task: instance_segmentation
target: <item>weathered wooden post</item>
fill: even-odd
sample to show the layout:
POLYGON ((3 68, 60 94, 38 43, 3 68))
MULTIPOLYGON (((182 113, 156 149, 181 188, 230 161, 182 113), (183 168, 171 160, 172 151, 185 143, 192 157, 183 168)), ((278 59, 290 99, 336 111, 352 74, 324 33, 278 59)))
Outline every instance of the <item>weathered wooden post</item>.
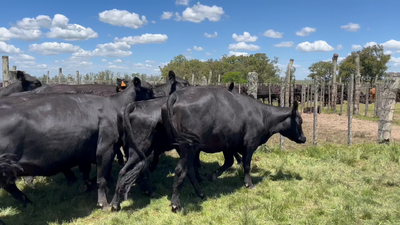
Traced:
POLYGON ((257 90, 258 78, 258 74, 255 72, 249 72, 248 75, 248 94, 252 96, 256 99, 257 99, 257 90))
POLYGON ((344 86, 345 86, 343 82, 341 85, 341 96, 340 107, 340 111, 339 115, 341 116, 343 111, 342 112, 343 107, 344 95, 344 86))
POLYGON ((222 75, 218 74, 218 85, 220 85, 221 81, 220 83, 221 77, 221 76, 222 75))
POLYGON ((12 68, 12 71, 16 71, 17 70, 17 66, 14 65, 12 68))
POLYGON ((312 100, 311 91, 312 85, 310 85, 312 84, 308 85, 308 96, 307 103, 307 107, 311 107, 311 98, 312 100))
POLYGON ((351 77, 348 90, 348 103, 347 107, 348 115, 348 144, 351 145, 352 145, 352 124, 353 106, 353 97, 354 79, 354 75, 355 74, 351 73, 351 77))
POLYGON ((80 79, 79 72, 77 69, 76 74, 76 82, 79 86, 80 82, 80 79))
POLYGON ((359 54, 356 54, 355 63, 355 83, 354 108, 354 114, 359 114, 359 110, 360 94, 360 84, 361 80, 360 69, 360 58, 359 54))
POLYGON ((9 57, 7 56, 2 56, 2 64, 3 80, 3 87, 7 87, 9 84, 9 57))
POLYGON ((331 108, 332 108, 334 113, 336 113, 336 109, 337 91, 336 74, 337 63, 338 55, 339 54, 335 53, 332 58, 332 67, 333 65, 332 72, 332 89, 331 97, 332 97, 331 101, 332 105, 331 108))
POLYGON ((194 73, 192 73, 192 85, 194 86, 195 85, 194 80, 194 73))
POLYGON ((305 106, 304 103, 305 105, 305 86, 306 85, 302 84, 301 95, 301 107, 302 105, 301 109, 302 107, 301 113, 302 113, 305 106))
POLYGON ((317 116, 318 98, 318 87, 317 78, 314 78, 314 103, 313 122, 313 145, 317 145, 317 116))
POLYGON ((329 111, 331 108, 331 86, 329 83, 327 89, 328 87, 328 107, 327 105, 329 111))
POLYGON ((379 102, 381 101, 380 98, 381 87, 380 83, 376 82, 375 85, 375 91, 376 89, 375 96, 375 106, 374 110, 375 116, 379 116, 379 102))
POLYGON ((59 68, 59 72, 58 81, 60 85, 61 83, 62 69, 63 68, 59 68))
POLYGON ((290 98, 291 96, 290 106, 293 106, 294 100, 295 85, 295 79, 293 79, 293 85, 291 85, 292 89, 291 87, 292 90, 291 91, 291 95, 290 98))
POLYGON ((47 71, 46 84, 50 83, 49 82, 49 71, 47 71))
MULTIPOLYGON (((284 107, 285 106, 284 104, 285 100, 284 96, 285 90, 284 92, 285 87, 284 82, 284 78, 281 78, 280 96, 280 107, 284 107)), ((280 147, 281 151, 284 151, 284 136, 282 135, 280 135, 280 147)))
POLYGON ((369 84, 367 84, 366 87, 366 96, 365 111, 365 115, 363 116, 367 117, 368 113, 369 99, 369 84))
POLYGON ((379 115, 378 134, 378 138, 377 142, 380 144, 384 143, 389 144, 391 137, 391 131, 393 123, 393 118, 395 109, 396 99, 397 90, 399 89, 400 81, 400 73, 389 72, 387 77, 385 81, 381 85, 380 92, 379 107, 378 111, 379 115))
POLYGON ((212 80, 212 70, 210 70, 209 73, 208 85, 210 85, 212 80))
POLYGON ((269 94, 269 104, 272 105, 273 105, 271 97, 271 81, 268 86, 269 94))
POLYGON ((290 75, 292 64, 293 66, 294 59, 290 59, 289 63, 288 64, 286 74, 285 91, 285 107, 289 107, 289 96, 290 80, 290 75))

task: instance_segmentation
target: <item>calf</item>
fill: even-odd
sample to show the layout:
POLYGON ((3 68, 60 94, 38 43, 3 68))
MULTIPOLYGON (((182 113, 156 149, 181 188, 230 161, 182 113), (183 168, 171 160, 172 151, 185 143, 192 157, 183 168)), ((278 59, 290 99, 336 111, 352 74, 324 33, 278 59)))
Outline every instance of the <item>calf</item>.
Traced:
POLYGON ((14 93, 24 92, 31 91, 42 86, 40 81, 37 78, 30 75, 22 71, 16 70, 18 71, 11 71, 8 73, 15 73, 16 81, 5 87, 0 88, 0 97, 3 97, 8 96, 14 93))
MULTIPOLYGON (((117 113, 130 102, 144 100, 153 98, 153 88, 141 85, 140 79, 135 77, 124 91, 108 97, 68 93, 44 95, 39 98, 27 101, 23 104, 14 105, 7 109, 0 110, 0 154, 9 153, 18 155, 18 164, 23 168, 23 172, 18 172, 17 176, 51 176, 76 166, 82 166, 84 178, 88 182, 91 162, 97 165, 98 205, 104 208, 108 207, 106 196, 107 181, 110 177, 112 162, 121 145, 121 131, 117 126, 117 113)), ((7 183, 1 186, 25 205, 31 202, 14 184, 7 183)))
POLYGON ((278 133, 297 143, 305 143, 306 139, 302 130, 302 119, 298 111, 298 102, 294 101, 293 108, 285 107, 278 107, 264 104, 254 98, 244 95, 235 94, 219 88, 203 87, 193 88, 189 87, 172 93, 167 100, 166 107, 162 107, 162 118, 164 126, 177 144, 180 151, 180 159, 175 170, 173 193, 171 200, 172 211, 176 212, 181 209, 179 196, 183 185, 183 181, 187 174, 198 196, 204 198, 203 194, 197 181, 193 163, 196 156, 200 150, 208 153, 223 152, 226 161, 221 167, 213 173, 218 177, 228 168, 232 166, 234 152, 240 152, 243 158, 243 165, 245 177, 244 181, 247 188, 254 188, 250 175, 250 166, 252 155, 258 147, 266 142, 273 134, 278 133))

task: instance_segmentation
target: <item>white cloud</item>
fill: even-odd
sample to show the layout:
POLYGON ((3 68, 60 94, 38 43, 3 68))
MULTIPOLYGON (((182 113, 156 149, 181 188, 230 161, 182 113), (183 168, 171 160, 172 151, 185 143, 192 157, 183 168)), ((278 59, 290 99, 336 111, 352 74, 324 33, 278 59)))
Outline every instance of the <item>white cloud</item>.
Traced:
POLYGON ((147 60, 146 59, 145 63, 150 64, 151 63, 155 63, 155 61, 147 60))
POLYGON ((44 43, 38 44, 31 44, 29 47, 29 51, 33 51, 39 53, 37 54, 46 55, 57 55, 61 53, 73 53, 79 51, 81 48, 79 46, 75 46, 69 43, 46 42, 45 42, 44 43))
POLYGON ((83 61, 78 64, 81 66, 90 66, 94 64, 91 62, 83 61))
POLYGON ((319 40, 312 43, 308 42, 303 42, 297 45, 296 50, 300 51, 301 52, 322 52, 333 51, 334 49, 333 47, 329 45, 326 41, 319 40))
POLYGON ((354 43, 351 47, 352 50, 358 50, 362 49, 362 46, 360 45, 354 45, 354 43))
POLYGON ((15 63, 17 67, 17 68, 22 69, 27 69, 25 68, 32 69, 46 69, 47 67, 47 65, 45 64, 37 64, 36 62, 32 61, 16 61, 15 63))
POLYGON ((231 44, 229 45, 228 50, 232 50, 235 51, 240 50, 251 51, 255 51, 260 49, 260 47, 256 45, 251 44, 247 44, 244 42, 237 42, 239 43, 231 44))
POLYGON ((176 5, 186 5, 186 7, 189 3, 189 0, 176 0, 176 5))
POLYGON ((13 38, 14 38, 14 34, 9 31, 9 30, 4 27, 0 27, 0 41, 8 41, 13 38))
POLYGON ((397 67, 398 66, 400 66, 400 57, 395 58, 397 57, 391 57, 390 62, 393 62, 395 64, 393 65, 397 67))
POLYGON ((107 62, 107 60, 105 59, 100 60, 103 62, 107 62))
POLYGON ((129 49, 130 49, 130 45, 129 45, 125 42, 116 42, 118 43, 113 43, 99 44, 97 45, 95 50, 91 51, 86 51, 82 49, 77 52, 72 54, 72 57, 126 57, 132 55, 132 51, 125 51, 129 49))
POLYGON ((298 30, 296 33, 297 34, 295 35, 304 37, 310 35, 312 33, 316 32, 316 28, 306 27, 302 28, 299 32, 298 30))
POLYGON ((42 28, 50 29, 52 24, 52 20, 49 16, 45 15, 40 15, 35 18, 23 18, 21 21, 17 21, 17 27, 18 27, 25 30, 38 30, 42 28))
POLYGON ((381 44, 384 48, 391 49, 400 49, 400 41, 399 41, 392 39, 384 43, 381 43, 381 44))
POLYGON ((63 39, 69 41, 86 40, 95 38, 99 37, 97 36, 99 35, 90 28, 86 28, 78 24, 67 24, 69 23, 69 19, 65 16, 61 14, 56 14, 53 19, 50 31, 45 35, 49 38, 58 38, 63 39))
POLYGON ((229 56, 233 56, 233 55, 237 56, 244 55, 242 56, 247 56, 250 54, 246 52, 241 52, 229 51, 229 56))
POLYGON ((203 35, 208 38, 216 38, 218 35, 216 31, 215 30, 214 34, 210 34, 206 33, 203 35))
POLYGON ((114 63, 121 63, 123 61, 121 59, 118 59, 114 60, 114 63))
POLYGON ((154 24, 157 22, 153 20, 150 22, 154 24))
POLYGON ((163 14, 161 16, 161 20, 168 20, 172 18, 173 14, 173 12, 163 12, 163 14))
POLYGON ((134 69, 149 69, 153 67, 153 66, 149 64, 135 63, 132 65, 136 68, 134 69))
POLYGON ((116 26, 122 26, 137 29, 148 23, 145 16, 143 14, 139 19, 139 15, 135 13, 131 13, 125 10, 121 10, 113 9, 111 10, 107 10, 100 13, 99 14, 99 20, 105 23, 107 23, 116 26))
POLYGON ((199 23, 207 19, 211 22, 215 22, 220 21, 222 15, 226 14, 225 13, 222 7, 219 7, 215 5, 211 6, 212 7, 200 4, 197 4, 192 7, 188 7, 182 12, 182 16, 179 15, 179 13, 175 13, 175 20, 180 21, 187 21, 197 23, 199 23))
POLYGON ((369 42, 364 45, 365 49, 367 47, 373 46, 378 44, 375 42, 369 42))
POLYGON ((388 50, 383 53, 386 55, 391 55, 393 52, 389 50, 388 50))
POLYGON ((18 48, 13 45, 10 45, 4 42, 0 41, 0 53, 14 54, 18 54, 23 52, 18 48))
POLYGON ((237 42, 253 42, 257 41, 258 37, 256 36, 251 36, 249 32, 244 32, 244 34, 242 35, 237 35, 235 32, 232 36, 233 39, 237 42))
POLYGON ((17 55, 8 57, 11 59, 9 60, 20 61, 34 61, 35 59, 34 57, 26 54, 19 54, 17 55))
POLYGON ((22 29, 15 27, 11 27, 8 31, 12 34, 12 38, 15 38, 20 40, 29 41, 33 41, 38 39, 41 37, 42 33, 40 30, 28 30, 22 29))
POLYGON ((283 38, 283 34, 285 33, 281 32, 278 32, 271 29, 270 29, 266 31, 265 31, 263 35, 267 37, 274 38, 283 38))
POLYGON ((337 45, 336 49, 338 50, 342 50, 343 49, 342 45, 337 45))
POLYGON ((206 55, 208 56, 213 55, 211 53, 207 52, 206 55))
POLYGON ((126 67, 114 65, 109 65, 109 68, 120 69, 125 69, 126 67))
POLYGON ((194 49, 196 51, 203 51, 203 48, 201 47, 194 46, 193 50, 194 49))
POLYGON ((293 47, 294 43, 291 41, 287 41, 289 42, 282 42, 278 44, 275 44, 274 47, 293 47))
POLYGON ((351 23, 348 23, 347 25, 343 25, 342 24, 341 29, 347 30, 345 31, 355 32, 360 29, 360 25, 359 24, 355 24, 350 22, 351 23))
POLYGON ((164 43, 168 40, 168 36, 164 34, 151 34, 147 33, 140 36, 136 36, 132 37, 133 36, 125 37, 120 39, 118 38, 114 38, 114 41, 117 42, 125 42, 130 45, 145 44, 153 44, 158 43, 156 44, 164 43))

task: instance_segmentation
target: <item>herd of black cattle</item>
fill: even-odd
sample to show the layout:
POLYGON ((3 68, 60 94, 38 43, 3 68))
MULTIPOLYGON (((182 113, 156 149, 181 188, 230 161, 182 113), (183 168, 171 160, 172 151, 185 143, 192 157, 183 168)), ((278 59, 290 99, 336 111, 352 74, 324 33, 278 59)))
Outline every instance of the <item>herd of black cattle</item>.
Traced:
POLYGON ((298 111, 298 104, 296 100, 292 107, 280 107, 264 104, 246 93, 238 93, 232 82, 228 89, 224 86, 193 86, 170 70, 165 84, 152 85, 136 77, 131 80, 117 79, 117 85, 101 85, 91 84, 83 85, 41 84, 39 80, 22 71, 15 71, 16 81, 0 90, 0 186, 25 206, 32 201, 18 189, 15 183, 22 176, 27 184, 33 185, 34 176, 51 176, 62 172, 70 183, 77 179, 71 169, 77 165, 89 190, 95 186, 98 191, 98 205, 104 209, 120 210, 120 202, 127 199, 129 190, 139 177, 148 177, 156 168, 161 153, 175 149, 180 156, 175 171, 171 207, 174 212, 181 210, 180 195, 184 180, 187 175, 198 197, 205 198, 199 184, 202 179, 199 173, 200 163, 199 155, 201 151, 208 153, 223 152, 225 159, 224 164, 214 172, 212 177, 217 177, 233 165, 234 159, 243 166, 245 187, 254 188, 250 174, 250 166, 253 153, 273 135, 278 133, 299 144, 307 142, 302 130, 302 119, 298 111), (121 168, 113 197, 110 204, 106 197, 106 189, 111 177, 111 169, 116 155, 121 168), (97 175, 90 180, 91 163, 96 165, 97 175))

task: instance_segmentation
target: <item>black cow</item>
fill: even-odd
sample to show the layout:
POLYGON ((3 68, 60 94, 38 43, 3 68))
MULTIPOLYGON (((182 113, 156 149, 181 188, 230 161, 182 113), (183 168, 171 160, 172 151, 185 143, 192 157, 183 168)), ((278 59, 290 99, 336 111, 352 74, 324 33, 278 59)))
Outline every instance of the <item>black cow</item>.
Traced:
POLYGON ((181 209, 179 196, 183 185, 183 181, 187 174, 198 196, 204 198, 197 180, 193 163, 198 151, 203 151, 208 153, 223 152, 226 160, 223 165, 213 173, 218 177, 228 168, 232 166, 234 152, 239 152, 243 157, 244 172, 245 176, 245 187, 254 188, 250 175, 250 165, 252 156, 257 147, 265 143, 273 134, 278 133, 297 143, 305 143, 306 139, 302 130, 302 119, 298 111, 298 101, 294 102, 293 108, 279 107, 264 104, 250 96, 235 94, 219 88, 204 87, 188 88, 177 91, 170 95, 166 104, 162 109, 162 117, 165 128, 171 134, 178 145, 180 153, 180 159, 175 170, 173 193, 171 200, 172 211, 176 212, 181 209))
MULTIPOLYGON (((8 109, 0 110, 0 154, 11 153, 18 155, 18 163, 24 171, 18 173, 18 176, 51 176, 76 166, 81 166, 85 181, 88 181, 91 163, 97 163, 98 206, 105 207, 109 205, 106 198, 107 181, 110 177, 112 162, 121 145, 121 136, 122 130, 118 129, 117 116, 118 112, 129 103, 153 98, 153 92, 152 87, 146 87, 142 85, 140 79, 135 77, 124 91, 109 97, 103 97, 94 95, 65 93, 61 94, 44 95, 40 98, 27 101, 22 104, 15 105, 8 109)), ((3 184, 2 186, 25 205, 31 202, 14 184, 3 184)))
POLYGON ((16 70, 18 71, 11 71, 9 72, 10 74, 15 73, 15 75, 16 81, 10 84, 6 87, 4 87, 0 88, 0 97, 3 97, 8 96, 14 93, 24 92, 31 91, 38 88, 42 86, 41 82, 35 77, 31 76, 23 71, 16 70))
MULTIPOLYGON (((150 172, 153 172, 157 166, 161 154, 167 151, 173 150, 176 146, 169 142, 168 135, 162 123, 161 112, 161 108, 167 102, 167 97, 162 97, 150 100, 131 103, 125 108, 120 111, 123 116, 119 121, 123 121, 125 143, 127 146, 123 149, 130 151, 125 153, 128 159, 128 160, 124 167, 120 171, 114 196, 111 205, 115 210, 119 210, 122 199, 126 200, 129 191, 132 185, 138 177, 143 171, 148 176, 147 172, 145 169, 143 162, 140 162, 140 158, 138 154, 144 153, 145 157, 149 157, 153 152, 153 159, 149 167, 150 172)), ((195 158, 194 163, 197 170, 200 167, 199 151, 195 158)), ((243 159, 235 152, 234 156, 240 165, 243 159)), ((234 83, 232 82, 228 88, 228 91, 234 91, 234 83)), ((186 86, 178 86, 177 90, 184 88, 186 86)), ((151 192, 151 190, 148 186, 146 191, 151 192)), ((179 154, 179 149, 176 150, 179 154)), ((199 181, 202 178, 198 177, 199 181)))

